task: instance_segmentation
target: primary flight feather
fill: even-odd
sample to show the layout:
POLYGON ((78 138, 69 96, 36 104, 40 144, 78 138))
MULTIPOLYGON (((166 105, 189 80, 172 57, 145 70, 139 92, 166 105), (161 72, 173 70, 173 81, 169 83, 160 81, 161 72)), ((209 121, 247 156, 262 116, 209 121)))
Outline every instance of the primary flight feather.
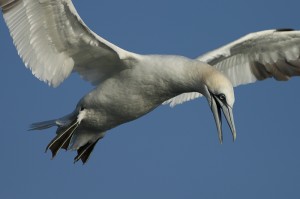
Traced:
POLYGON ((81 99, 72 113, 58 119, 32 124, 31 130, 40 130, 57 125, 56 137, 48 144, 47 149, 51 149, 53 158, 60 149, 77 150, 77 155, 74 160, 86 163, 97 142, 104 137, 106 131, 119 125, 136 119, 149 112, 164 103, 173 106, 201 96, 205 96, 212 111, 216 124, 220 142, 222 142, 222 134, 221 113, 223 112, 235 141, 236 135, 232 109, 235 100, 233 86, 250 83, 270 77, 280 80, 287 80, 293 76, 300 75, 300 32, 287 29, 264 31, 250 34, 225 46, 205 54, 195 59, 172 55, 141 55, 126 51, 103 39, 88 28, 77 13, 71 0, 0 0, 3 15, 18 52, 23 61, 36 77, 54 87, 59 85, 74 71, 80 74, 82 78, 92 83, 96 87, 81 99))

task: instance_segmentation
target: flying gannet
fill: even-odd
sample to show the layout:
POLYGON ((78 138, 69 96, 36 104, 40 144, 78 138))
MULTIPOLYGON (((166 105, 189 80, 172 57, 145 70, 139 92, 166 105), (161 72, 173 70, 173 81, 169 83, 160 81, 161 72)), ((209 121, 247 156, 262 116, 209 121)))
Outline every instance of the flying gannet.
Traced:
POLYGON ((235 99, 233 87, 272 77, 278 80, 287 80, 293 76, 300 75, 300 32, 289 29, 269 30, 248 34, 242 38, 220 48, 207 53, 195 59, 172 55, 141 55, 126 51, 100 37, 88 28, 77 13, 71 0, 0 0, 3 15, 18 52, 23 61, 36 77, 54 87, 59 86, 74 70, 84 79, 95 85, 94 89, 80 100, 72 113, 58 119, 32 124, 31 130, 41 130, 57 125, 57 135, 46 147, 51 150, 53 158, 61 148, 68 150, 77 150, 77 155, 73 161, 81 160, 84 164, 87 161, 97 142, 104 137, 106 131, 124 123, 129 122, 146 114, 162 104, 169 104, 173 106, 201 96, 205 96, 212 111, 216 124, 220 142, 222 142, 221 111, 225 117, 235 140, 236 134, 232 110, 235 99))

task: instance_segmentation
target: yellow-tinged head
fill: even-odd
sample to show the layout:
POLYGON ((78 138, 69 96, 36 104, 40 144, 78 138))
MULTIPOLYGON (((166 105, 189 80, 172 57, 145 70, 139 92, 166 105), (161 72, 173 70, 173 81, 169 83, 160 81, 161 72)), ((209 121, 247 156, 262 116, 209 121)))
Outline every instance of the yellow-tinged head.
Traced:
POLYGON ((222 111, 232 132, 233 140, 237 139, 236 138, 236 132, 234 123, 233 112, 232 113, 233 105, 235 100, 233 87, 229 79, 219 71, 212 69, 209 73, 205 75, 204 80, 204 90, 202 94, 207 98, 209 104, 213 114, 218 130, 219 140, 222 144, 223 137, 222 139, 221 115, 221 111, 222 111))

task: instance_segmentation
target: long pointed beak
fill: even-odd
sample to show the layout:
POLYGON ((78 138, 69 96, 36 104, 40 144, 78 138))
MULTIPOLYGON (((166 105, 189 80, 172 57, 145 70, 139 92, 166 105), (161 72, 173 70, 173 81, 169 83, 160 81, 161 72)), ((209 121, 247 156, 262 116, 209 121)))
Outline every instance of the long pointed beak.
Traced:
POLYGON ((236 138, 236 131, 234 121, 233 115, 232 108, 228 106, 225 107, 224 105, 224 107, 222 106, 223 113, 231 130, 233 139, 234 142, 236 138))
POLYGON ((235 141, 236 137, 236 132, 233 115, 232 109, 229 105, 225 104, 220 100, 217 98, 213 96, 211 98, 211 108, 216 124, 218 132, 218 135, 220 143, 222 143, 223 139, 222 130, 222 126, 221 111, 221 109, 223 113, 231 130, 233 138, 233 141, 235 141))
POLYGON ((219 143, 220 141, 221 145, 223 141, 222 129, 222 125, 221 110, 219 106, 213 96, 211 99, 211 110, 213 114, 215 121, 218 132, 219 143))

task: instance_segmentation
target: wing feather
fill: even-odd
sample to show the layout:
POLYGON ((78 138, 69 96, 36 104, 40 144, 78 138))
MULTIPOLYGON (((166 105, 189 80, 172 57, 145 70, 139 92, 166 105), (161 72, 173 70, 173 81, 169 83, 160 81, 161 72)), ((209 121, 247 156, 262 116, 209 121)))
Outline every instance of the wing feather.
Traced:
POLYGON ((123 70, 125 67, 121 60, 134 55, 114 45, 97 35, 88 28, 81 19, 70 0, 0 0, 0 5, 3 11, 3 15, 18 52, 26 66, 29 68, 36 77, 52 86, 56 87, 69 76, 72 71, 78 72, 84 79, 89 81, 93 84, 98 84, 104 79, 112 74, 123 70))
POLYGON ((188 93, 183 93, 164 102, 163 105, 169 104, 172 107, 177 106, 175 105, 181 104, 188 101, 195 99, 202 96, 202 94, 195 92, 192 92, 188 93))
POLYGON ((234 86, 245 84, 252 83, 258 80, 263 80, 267 78, 272 77, 278 80, 288 80, 291 76, 299 76, 300 66, 300 31, 296 31, 288 29, 284 29, 282 30, 268 30, 249 34, 229 44, 198 57, 197 59, 212 65, 225 74, 232 82, 234 86))

